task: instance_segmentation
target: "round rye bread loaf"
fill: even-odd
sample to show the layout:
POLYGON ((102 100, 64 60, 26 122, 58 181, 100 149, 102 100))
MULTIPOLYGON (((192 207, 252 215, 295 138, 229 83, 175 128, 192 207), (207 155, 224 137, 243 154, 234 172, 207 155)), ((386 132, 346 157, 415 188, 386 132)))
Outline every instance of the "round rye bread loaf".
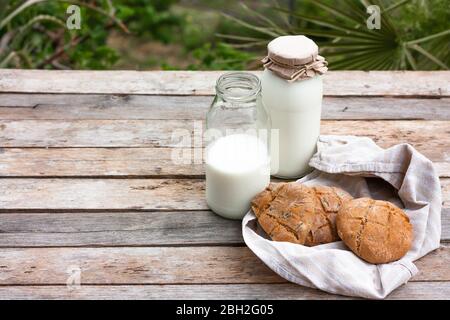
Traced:
POLYGON ((412 226, 407 215, 400 209, 389 202, 364 198, 361 198, 346 202, 340 209, 336 221, 339 236, 350 249, 358 256, 368 262, 375 264, 387 263, 398 260, 406 254, 411 246, 413 235, 412 226))
POLYGON ((339 240, 335 222, 337 213, 344 202, 352 199, 351 195, 339 188, 323 186, 310 187, 297 183, 271 183, 267 188, 256 196, 252 202, 252 209, 258 219, 258 222, 262 228, 270 237, 273 241, 285 241, 309 246, 313 246, 339 240))

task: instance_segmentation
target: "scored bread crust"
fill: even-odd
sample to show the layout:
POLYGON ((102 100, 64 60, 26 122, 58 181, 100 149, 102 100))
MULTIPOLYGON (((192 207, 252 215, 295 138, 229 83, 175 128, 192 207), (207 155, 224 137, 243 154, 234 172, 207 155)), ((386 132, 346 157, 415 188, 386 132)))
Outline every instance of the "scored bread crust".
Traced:
POLYGON ((275 241, 285 241, 309 246, 313 246, 339 240, 335 222, 337 213, 344 202, 352 199, 351 195, 339 188, 323 186, 310 187, 297 183, 272 183, 263 191, 256 196, 252 202, 252 209, 255 214, 262 229, 275 241))
POLYGON ((350 249, 358 256, 368 262, 375 264, 387 263, 398 260, 406 254, 411 246, 413 235, 413 229, 408 217, 403 211, 389 202, 367 198, 359 198, 345 203, 338 212, 336 223, 339 236, 350 249))

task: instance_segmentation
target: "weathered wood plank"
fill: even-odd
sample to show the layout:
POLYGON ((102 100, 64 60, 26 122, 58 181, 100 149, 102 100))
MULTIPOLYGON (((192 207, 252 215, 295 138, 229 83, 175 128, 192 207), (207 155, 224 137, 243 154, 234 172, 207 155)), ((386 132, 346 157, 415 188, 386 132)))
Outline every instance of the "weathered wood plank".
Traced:
MULTIPOLYGON (((245 299, 276 300, 280 299, 287 300, 310 300, 319 299, 323 300, 352 299, 348 297, 329 294, 319 290, 288 283, 284 284, 241 284, 219 285, 141 285, 137 286, 123 285, 84 285, 71 290, 65 286, 0 286, 0 300, 18 299, 23 300, 30 299, 62 299, 79 300, 83 299, 116 300, 133 299, 131 300, 165 299, 187 300, 185 299, 202 300, 245 299)), ((386 299, 391 300, 448 300, 450 296, 450 282, 409 282, 391 293, 386 299)))
POLYGON ((449 241, 450 239, 450 209, 448 208, 443 208, 441 214, 441 226, 442 224, 441 233, 441 239, 446 239, 443 241, 449 241))
MULTIPOLYGON (((193 154, 194 149, 154 148, 4 148, 0 150, 0 177, 137 177, 176 177, 180 176, 197 177, 204 177, 204 164, 188 163, 181 163, 172 161, 173 154, 193 154)), ((424 150, 426 155, 432 160, 440 177, 450 177, 450 161, 442 162, 445 158, 445 150, 438 154, 434 149, 432 154, 428 154, 430 150, 424 150)))
POLYGON ((53 210, 168 210, 206 210, 207 206, 204 198, 204 179, 199 179, 0 179, 0 210, 32 210, 36 211, 53 210))
MULTIPOLYGON (((268 268, 246 247, 145 247, 141 248, 131 247, 111 248, 24 248, 16 249, 8 248, 0 249, 0 285, 38 285, 47 284, 52 285, 65 284, 71 269, 76 268, 81 271, 81 284, 187 284, 252 283, 282 283, 287 282, 268 268)), ((420 272, 411 281, 450 281, 450 275, 450 248, 447 244, 416 262, 420 272)))
MULTIPOLYGON (((0 177, 89 177, 157 177, 170 176, 175 177, 179 176, 200 177, 204 176, 203 164, 179 163, 172 162, 172 153, 179 152, 190 154, 194 150, 188 149, 158 148, 33 148, 19 149, 15 148, 0 148, 0 177)), ((450 174, 450 168, 442 172, 450 174)))
POLYGON ((178 212, 111 212, 89 213, 13 213, 0 215, 0 247, 37 247, 48 246, 52 247, 75 246, 154 246, 161 245, 165 246, 186 245, 226 245, 243 244, 241 228, 241 221, 227 220, 220 217, 209 211, 182 211, 178 212))
MULTIPOLYGON (((0 92, 31 93, 83 93, 112 94, 162 94, 185 95, 212 95, 217 78, 225 72, 221 71, 126 71, 61 71, 1 69, 0 74, 0 92)), ((391 95, 414 96, 450 96, 450 72, 444 71, 419 71, 415 72, 399 71, 336 71, 327 73, 324 77, 324 92, 328 95, 391 95)), ((254 72, 258 75, 262 72, 254 72)))
POLYGON ((48 121, 30 120, 16 121, 0 120, 0 146, 5 147, 113 147, 129 146, 127 147, 161 147, 177 145, 179 138, 172 142, 172 132, 175 130, 187 130, 188 135, 193 129, 194 121, 172 120, 163 121, 157 120, 84 120, 66 121, 60 120, 48 121))
MULTIPOLYGON (((180 212, 113 212, 85 213, 17 213, 1 214, 0 219, 0 247, 25 247, 108 246, 162 246, 207 245, 243 245, 241 222, 223 219, 208 211, 182 211, 180 212)), ((445 208, 442 213, 442 241, 446 242, 450 241, 450 209, 445 208)))
POLYGON ((426 256, 414 262, 419 270, 418 274, 412 278, 412 281, 427 281, 432 278, 437 279, 448 281, 450 280, 450 249, 449 244, 442 243, 440 248, 430 253, 426 256))
MULTIPOLYGON (((141 95, 109 95, 45 94, 10 94, 0 93, 0 119, 9 120, 90 120, 94 119, 111 120, 194 119, 204 119, 212 100, 211 96, 163 96, 141 95)), ((450 120, 450 98, 421 98, 369 97, 353 97, 325 97, 323 102, 322 119, 351 120, 378 120, 391 119, 398 120, 405 119, 450 120)))
MULTIPOLYGON (((196 130, 201 137, 202 122, 193 120, 75 120, 71 121, 55 120, 0 120, 0 147, 168 147, 172 146, 183 147, 191 147, 191 139, 181 139, 179 133, 192 134, 196 130)), ((322 134, 326 134, 367 136, 373 139, 383 147, 388 147, 400 143, 409 143, 428 156, 436 159, 440 156, 443 161, 448 161, 450 157, 448 146, 450 142, 450 121, 403 121, 346 121, 323 120, 321 128, 322 134)))
POLYGON ((436 170, 440 177, 450 177, 450 162, 435 162, 433 163, 436 170))
POLYGON ((269 269, 255 257, 253 253, 244 247, 170 247, 136 248, 124 247, 120 248, 46 248, 24 249, 0 249, 0 285, 17 284, 65 284, 68 277, 69 268, 81 268, 81 283, 88 284, 140 284, 193 283, 277 283, 286 282, 269 269))
POLYGON ((450 179, 442 178, 444 179, 440 179, 442 192, 443 207, 446 208, 450 207, 450 179))
MULTIPOLYGON (((27 211, 43 212, 64 210, 73 211, 104 211, 108 210, 123 211, 174 210, 208 210, 204 193, 204 179, 52 179, 16 178, 0 179, 0 212, 27 211)), ((450 207, 450 179, 441 179, 444 207, 450 207)))
MULTIPOLYGON (((162 119, 204 119, 213 98, 209 96, 163 96, 141 95, 95 95, 73 94, 69 95, 63 94, 0 94, 0 119, 14 119, 21 120, 32 119, 63 120, 90 120, 94 119, 113 120, 134 120, 145 119, 149 120, 162 119)), ((406 99, 410 101, 423 101, 429 108, 431 112, 439 110, 446 114, 445 106, 447 98, 441 99, 406 99), (427 103, 432 100, 440 101, 443 103, 427 103)))

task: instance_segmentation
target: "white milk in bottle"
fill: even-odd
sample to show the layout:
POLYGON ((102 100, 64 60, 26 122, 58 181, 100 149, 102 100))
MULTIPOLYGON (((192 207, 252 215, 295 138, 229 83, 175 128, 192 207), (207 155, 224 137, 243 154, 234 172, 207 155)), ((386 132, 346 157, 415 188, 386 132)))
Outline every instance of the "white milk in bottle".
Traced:
POLYGON ((306 174, 310 169, 308 165, 310 159, 316 151, 316 145, 320 132, 320 128, 322 97, 322 76, 327 70, 327 64, 323 57, 319 56, 317 45, 307 37, 299 35, 300 36, 283 36, 275 39, 268 44, 268 55, 263 61, 265 69, 262 76, 262 99, 270 114, 273 129, 279 129, 279 139, 272 144, 271 157, 273 163, 278 163, 278 170, 271 170, 275 176, 286 178, 295 178, 306 174))
POLYGON ((220 138, 208 147, 206 153, 206 197, 208 205, 214 212, 224 217, 234 219, 241 219, 249 209, 251 200, 255 195, 263 190, 270 183, 270 165, 267 147, 255 136, 247 134, 233 134, 220 138))
POLYGON ((216 95, 207 114, 206 121, 207 130, 205 137, 208 143, 205 152, 206 190, 206 199, 209 207, 217 214, 229 219, 242 219, 249 209, 252 198, 258 193, 264 190, 270 181, 270 164, 268 132, 270 128, 270 118, 261 101, 261 87, 259 78, 253 74, 242 72, 235 72, 222 75, 218 80, 216 86, 216 95))

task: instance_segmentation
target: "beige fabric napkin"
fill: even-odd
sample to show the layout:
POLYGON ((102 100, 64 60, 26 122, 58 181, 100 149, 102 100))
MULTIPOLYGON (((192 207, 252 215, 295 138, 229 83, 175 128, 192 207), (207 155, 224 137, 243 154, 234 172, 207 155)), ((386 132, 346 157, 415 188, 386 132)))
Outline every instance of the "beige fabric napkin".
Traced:
POLYGON ((274 271, 287 280, 301 285, 320 289, 334 294, 379 299, 384 298, 395 289, 409 280, 418 271, 413 262, 440 246, 442 197, 439 179, 431 161, 407 144, 402 144, 386 149, 381 148, 368 138, 349 136, 320 136, 318 143, 318 150, 309 163, 316 170, 297 181, 309 185, 328 185, 343 188, 355 197, 368 197, 390 201, 406 211, 414 228, 414 238, 412 248, 401 260, 387 264, 373 265, 362 260, 352 253, 341 241, 314 247, 308 247, 292 243, 271 241, 258 226, 254 215, 250 210, 244 218, 242 226, 244 239, 248 247, 267 265, 274 271))

